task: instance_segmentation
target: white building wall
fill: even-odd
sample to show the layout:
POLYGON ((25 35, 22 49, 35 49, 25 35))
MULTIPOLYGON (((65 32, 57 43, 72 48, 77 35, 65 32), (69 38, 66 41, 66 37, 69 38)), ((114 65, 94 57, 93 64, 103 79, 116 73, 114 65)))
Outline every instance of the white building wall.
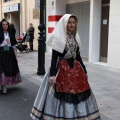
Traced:
POLYGON ((108 49, 108 66, 113 68, 117 68, 120 69, 120 7, 119 9, 120 4, 120 0, 110 0, 110 14, 109 29, 109 34, 108 49))
MULTIPOLYGON (((109 30, 108 48, 108 59, 107 64, 109 67, 116 68, 120 69, 120 10, 119 8, 120 4, 120 0, 110 0, 110 13, 109 30)), ((101 19, 101 0, 90 0, 90 22, 89 35, 89 62, 90 62, 94 63, 99 62, 100 52, 100 37, 101 19)), ((89 0, 51 0, 47 0, 47 23, 47 27, 55 27, 55 26, 57 22, 48 22, 48 16, 53 15, 62 15, 66 13, 66 4, 70 4, 74 3, 81 2, 89 1, 89 0), (54 5, 52 5, 52 1, 54 2, 54 5)), ((49 48, 47 45, 47 52, 51 52, 50 46, 49 48)), ((51 33, 48 33, 48 29, 47 32, 47 39, 51 33)))
POLYGON ((2 12, 2 8, 1 10, 2 6, 2 0, 0 0, 0 21, 2 18, 2 13, 1 15, 2 12))
MULTIPOLYGON (((55 27, 55 26, 57 22, 58 21, 50 21, 52 22, 48 21, 48 17, 51 16, 56 16, 61 15, 61 16, 65 14, 66 12, 66 0, 50 0, 52 1, 48 0, 46 1, 47 5, 47 14, 46 12, 47 16, 46 20, 47 26, 47 30, 46 31, 47 33, 46 38, 49 38, 49 35, 52 34, 48 32, 48 27, 55 27)), ((46 51, 50 53, 51 53, 52 50, 51 49, 49 46, 46 46, 46 51)))
POLYGON ((100 34, 101 18, 101 0, 91 0, 90 3, 90 29, 89 33, 90 31, 89 36, 89 62, 96 63, 94 62, 99 62, 100 50, 100 34))
MULTIPOLYGON (((49 26, 50 27, 54 27, 55 25, 55 23, 53 22, 50 23, 48 20, 48 16, 53 15, 55 15, 55 0, 51 0, 50 2, 50 0, 46 0, 46 40, 47 40, 50 34, 48 31, 49 26), (52 1, 54 3, 52 6, 52 1)), ((51 49, 47 44, 46 47, 46 52, 52 53, 51 52, 52 50, 51 49)))
POLYGON ((64 15, 66 12, 66 2, 68 1, 64 0, 56 0, 56 5, 55 10, 56 8, 56 14, 59 15, 64 15))

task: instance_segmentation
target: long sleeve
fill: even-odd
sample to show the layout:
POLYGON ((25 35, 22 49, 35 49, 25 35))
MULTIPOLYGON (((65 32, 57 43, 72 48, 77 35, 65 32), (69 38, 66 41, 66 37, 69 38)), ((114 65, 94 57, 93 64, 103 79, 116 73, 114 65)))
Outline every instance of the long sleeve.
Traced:
POLYGON ((9 33, 10 37, 11 45, 13 46, 17 44, 17 42, 15 36, 14 37, 13 33, 9 33))
POLYGON ((80 63, 82 67, 84 70, 85 74, 87 74, 87 71, 85 66, 80 55, 79 48, 78 49, 76 53, 76 58, 80 63))
POLYGON ((52 49, 52 54, 51 65, 50 72, 50 76, 55 76, 57 72, 57 61, 59 54, 57 51, 53 50, 52 49))

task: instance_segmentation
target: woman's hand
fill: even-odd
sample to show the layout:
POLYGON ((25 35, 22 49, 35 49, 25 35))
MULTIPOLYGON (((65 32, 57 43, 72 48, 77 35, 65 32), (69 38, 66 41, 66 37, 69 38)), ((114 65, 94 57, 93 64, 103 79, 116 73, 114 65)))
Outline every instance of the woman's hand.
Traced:
POLYGON ((55 80, 55 76, 51 76, 49 82, 52 86, 56 81, 55 80))

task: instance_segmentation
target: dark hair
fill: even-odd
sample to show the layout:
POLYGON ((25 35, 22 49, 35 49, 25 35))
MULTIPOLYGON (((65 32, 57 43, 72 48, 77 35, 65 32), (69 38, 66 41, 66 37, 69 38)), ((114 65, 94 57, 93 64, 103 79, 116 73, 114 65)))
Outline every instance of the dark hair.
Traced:
POLYGON ((8 26, 8 29, 7 30, 10 35, 10 32, 9 23, 6 19, 2 19, 2 21, 0 23, 0 34, 1 32, 0 37, 0 44, 1 42, 4 38, 4 31, 2 25, 3 22, 7 22, 8 26))
POLYGON ((14 27, 14 24, 12 23, 10 23, 10 26, 14 27))
POLYGON ((72 15, 71 14, 70 18, 74 18, 77 23, 78 23, 78 18, 76 16, 72 15))
POLYGON ((10 32, 9 26, 9 22, 5 19, 2 19, 1 24, 1 29, 3 33, 3 29, 2 24, 3 22, 7 22, 8 26, 8 30, 6 31, 10 32))
POLYGON ((6 22, 9 24, 9 23, 6 19, 2 19, 1 22, 1 23, 6 22))
POLYGON ((10 37, 11 45, 16 45, 17 43, 15 37, 11 31, 10 30, 9 23, 6 19, 2 19, 2 21, 0 23, 0 42, 1 44, 4 40, 4 31, 2 25, 3 22, 7 22, 8 26, 8 28, 7 32, 8 32, 10 37))

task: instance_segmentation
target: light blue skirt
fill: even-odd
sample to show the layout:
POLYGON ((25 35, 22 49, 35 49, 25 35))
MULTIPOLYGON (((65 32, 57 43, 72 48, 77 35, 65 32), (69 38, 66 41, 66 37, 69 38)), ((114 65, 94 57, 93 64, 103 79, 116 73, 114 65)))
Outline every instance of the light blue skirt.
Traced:
POLYGON ((46 73, 44 77, 44 79, 41 85, 36 98, 30 115, 33 120, 101 120, 100 115, 96 101, 96 100, 91 90, 91 95, 87 100, 83 101, 78 104, 73 104, 67 103, 63 101, 58 100, 60 99, 55 98, 54 93, 55 93, 55 89, 53 88, 51 92, 49 92, 49 81, 48 83, 49 78, 50 68, 46 73))

